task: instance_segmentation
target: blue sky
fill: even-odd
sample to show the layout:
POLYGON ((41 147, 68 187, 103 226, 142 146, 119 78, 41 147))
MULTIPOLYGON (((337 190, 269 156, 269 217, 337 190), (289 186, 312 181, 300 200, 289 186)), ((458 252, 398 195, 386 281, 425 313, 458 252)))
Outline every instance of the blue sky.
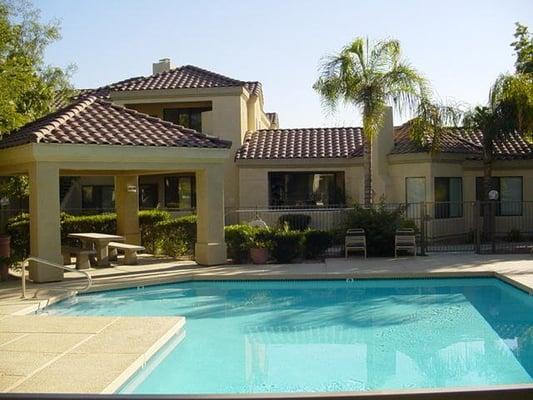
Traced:
POLYGON ((401 41, 405 57, 428 78, 441 98, 473 104, 485 103, 489 86, 501 72, 512 71, 514 58, 510 43, 513 39, 514 21, 525 23, 533 30, 533 0, 395 1, 358 1, 324 0, 320 1, 262 0, 229 1, 111 0, 76 1, 72 0, 35 0, 34 5, 42 10, 43 20, 58 19, 62 27, 62 39, 49 47, 46 57, 48 63, 61 66, 77 64, 77 71, 73 77, 74 86, 82 88, 95 87, 134 76, 151 74, 151 63, 168 56, 176 65, 193 64, 240 80, 260 80, 263 84, 266 111, 278 111, 282 127, 339 126, 360 125, 360 115, 354 110, 346 107, 331 115, 325 112, 312 86, 317 77, 320 60, 324 55, 337 51, 356 36, 367 36, 371 39, 395 38, 401 41))

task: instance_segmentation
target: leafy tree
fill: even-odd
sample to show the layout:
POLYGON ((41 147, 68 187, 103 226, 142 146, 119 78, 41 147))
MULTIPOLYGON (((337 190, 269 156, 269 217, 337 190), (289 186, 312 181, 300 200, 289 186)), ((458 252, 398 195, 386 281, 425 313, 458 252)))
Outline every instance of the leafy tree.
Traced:
POLYGON ((427 98, 427 82, 419 72, 402 59, 400 42, 393 40, 380 41, 370 46, 368 39, 357 38, 338 53, 330 56, 326 59, 321 69, 321 74, 313 87, 320 95, 326 107, 334 110, 339 103, 351 104, 361 111, 363 119, 364 142, 364 204, 369 206, 372 202, 372 177, 371 150, 372 140, 379 132, 384 122, 386 106, 390 104, 394 105, 401 110, 405 107, 413 111, 419 107, 421 99, 427 98))
MULTIPOLYGON (((41 22, 39 11, 32 6, 28 1, 18 1, 0 0, 0 137, 52 111, 53 100, 58 92, 68 97, 71 88, 67 80, 74 67, 70 67, 65 70, 44 64, 44 51, 49 44, 59 39, 59 30, 57 22, 45 23, 41 22)), ((25 180, 18 178, 10 178, 0 185, 0 196, 18 197, 22 194, 27 193, 25 180)))
MULTIPOLYGON (((517 133, 521 134, 526 140, 531 140, 533 133, 533 36, 528 33, 528 28, 517 22, 515 34, 516 41, 510 44, 516 51, 515 74, 501 74, 490 89, 488 105, 484 106, 476 106, 466 113, 464 117, 464 125, 467 129, 480 131, 484 134, 482 140, 483 162, 483 201, 489 201, 488 193, 493 189, 492 171, 494 159, 494 145, 496 141, 517 133)), ((483 213, 484 217, 484 225, 483 230, 486 235, 493 231, 494 221, 494 212, 486 202, 483 213)))
POLYGON ((533 73, 533 34, 529 34, 528 27, 517 22, 514 36, 516 40, 510 44, 515 49, 517 58, 515 63, 516 73, 533 73))

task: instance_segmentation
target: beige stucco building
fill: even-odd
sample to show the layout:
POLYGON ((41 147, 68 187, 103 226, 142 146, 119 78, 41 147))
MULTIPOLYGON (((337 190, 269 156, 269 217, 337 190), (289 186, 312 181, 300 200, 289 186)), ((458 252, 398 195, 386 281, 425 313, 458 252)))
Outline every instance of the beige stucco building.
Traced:
MULTIPOLYGON (((169 59, 163 59, 153 65, 154 75, 133 78, 81 93, 82 97, 88 93, 106 98, 114 103, 233 142, 224 166, 225 204, 228 222, 234 222, 233 210, 253 208, 337 206, 363 202, 362 128, 332 128, 280 129, 277 113, 266 113, 263 87, 259 82, 237 80, 193 66, 173 67, 169 59)), ((482 174, 480 133, 451 132, 443 142, 440 153, 432 154, 409 139, 408 125, 395 126, 390 110, 384 125, 372 149, 374 199, 384 199, 387 203, 437 202, 446 203, 475 201, 482 174)), ((493 170, 504 201, 533 201, 533 147, 517 135, 497 145, 498 159, 493 170)), ((180 214, 190 212, 196 206, 195 176, 184 173, 140 178, 140 207, 164 207, 180 214)), ((63 179, 61 192, 63 208, 73 212, 84 209, 104 209, 113 207, 112 178, 92 177, 63 179)), ((443 205, 441 211, 443 217, 455 211, 443 205)))
MULTIPOLYGON (((168 58, 153 64, 153 74, 124 80, 100 88, 80 91, 76 101, 92 98, 137 111, 137 115, 182 129, 199 132, 230 146, 220 151, 221 157, 212 157, 217 152, 209 148, 199 151, 196 145, 187 145, 174 152, 168 151, 164 136, 157 140, 158 130, 154 131, 143 147, 153 148, 145 159, 137 150, 116 152, 118 164, 135 162, 134 176, 138 176, 138 207, 143 208, 165 207, 177 214, 205 210, 205 193, 224 192, 223 199, 215 200, 224 210, 226 224, 240 221, 251 215, 235 210, 334 208, 363 202, 363 131, 357 127, 282 129, 276 113, 266 113, 262 84, 256 81, 242 81, 189 65, 174 68, 168 58), (204 163, 215 164, 207 184, 204 163), (161 163, 173 161, 173 166, 151 167, 161 155, 161 163)), ((481 153, 482 132, 464 132, 452 129, 442 142, 439 153, 432 153, 410 140, 409 123, 396 127, 389 109, 384 124, 372 147, 374 198, 388 203, 429 204, 423 212, 451 231, 455 229, 468 230, 467 224, 472 223, 467 203, 479 199, 482 172, 481 153), (470 222, 465 216, 469 212, 470 222)), ((114 168, 87 163, 73 167, 55 166, 53 176, 59 178, 59 195, 47 200, 61 204, 54 212, 61 210, 74 213, 124 208, 115 169, 121 170, 123 175, 132 175, 122 166, 114 168)), ((499 193, 498 213, 499 221, 512 221, 525 215, 525 201, 533 201, 533 146, 517 134, 496 143, 496 160, 493 173, 499 193)), ((93 157, 100 155, 100 148, 91 154, 92 136, 99 137, 99 130, 117 121, 101 119, 81 121, 93 127, 81 143, 61 147, 62 157, 77 158, 80 146, 93 157)), ((215 251, 200 256, 200 261, 209 264, 220 261, 224 255, 215 251)), ((214 240, 199 239, 199 247, 213 243, 223 243, 220 230, 213 234, 214 240)), ((124 137, 125 132, 112 127, 110 141, 124 137)), ((73 100, 58 99, 59 112, 73 100)), ((2 158, 5 174, 10 173, 7 168, 13 157, 2 158)), ((30 202, 35 208, 39 201, 33 195, 30 202)), ((30 173, 29 164, 23 168, 26 173, 30 173)))

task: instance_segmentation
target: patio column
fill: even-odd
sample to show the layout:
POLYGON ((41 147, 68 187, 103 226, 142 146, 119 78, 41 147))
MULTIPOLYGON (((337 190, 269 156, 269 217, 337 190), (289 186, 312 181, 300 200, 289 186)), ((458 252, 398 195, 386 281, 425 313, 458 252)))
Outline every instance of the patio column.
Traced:
MULTIPOLYGON (((61 252, 60 213, 59 182, 59 169, 56 164, 44 162, 38 162, 31 165, 29 169, 29 200, 30 222, 30 251, 32 256, 38 257, 63 266, 61 252)), ((59 281, 63 279, 63 270, 36 263, 30 261, 29 270, 29 277, 35 282, 46 282, 59 281)))
POLYGON ((195 246, 195 258, 197 263, 201 265, 214 265, 225 264, 227 260, 226 244, 224 238, 224 169, 222 165, 217 166, 211 166, 196 172, 197 214, 197 242, 195 246))
POLYGON ((117 234, 125 237, 125 243, 141 245, 141 239, 138 215, 139 206, 138 199, 139 199, 138 176, 115 176, 115 200, 117 216, 117 234))

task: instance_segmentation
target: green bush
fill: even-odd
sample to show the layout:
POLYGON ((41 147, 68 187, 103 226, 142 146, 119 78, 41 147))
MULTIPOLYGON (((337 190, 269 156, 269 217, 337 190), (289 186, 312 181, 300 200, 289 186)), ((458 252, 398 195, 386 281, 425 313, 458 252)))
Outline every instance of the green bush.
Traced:
POLYGON ((307 229, 309 227, 311 220, 311 216, 304 214, 284 214, 279 217, 278 222, 279 228, 283 228, 287 225, 289 230, 298 230, 302 231, 307 229))
POLYGON ((11 220, 8 223, 6 227, 6 232, 11 238, 11 258, 15 261, 21 261, 28 257, 30 253, 30 234, 29 217, 25 219, 19 218, 11 220))
POLYGON ((193 215, 161 221, 155 224, 156 236, 155 245, 156 253, 160 253, 174 257, 192 255, 194 254, 194 248, 196 241, 196 216, 193 215))
POLYGON ((345 213, 341 230, 338 231, 337 238, 337 242, 343 240, 345 233, 347 229, 362 228, 365 230, 368 254, 372 256, 390 256, 394 254, 394 239, 396 230, 400 228, 411 228, 417 230, 416 225, 412 221, 405 218, 403 208, 397 208, 393 210, 387 210, 383 204, 379 204, 371 208, 364 208, 358 205, 345 213))
POLYGON ((271 253, 274 260, 279 263, 288 263, 298 257, 302 254, 303 232, 294 230, 282 229, 280 230, 272 231, 269 236, 269 240, 272 242, 271 253))
MULTIPOLYGON (((139 211, 139 221, 143 246, 151 253, 162 253, 172 256, 193 255, 196 238, 196 216, 193 215, 179 218, 172 218, 168 212, 159 210, 139 211)), ((116 214, 110 213, 106 214, 77 216, 61 213, 61 239, 63 244, 75 245, 77 241, 67 236, 71 233, 90 232, 116 234, 116 214)), ((5 232, 11 236, 11 247, 14 259, 19 261, 28 257, 30 252, 29 229, 29 214, 21 214, 9 220, 5 232)))
POLYGON ((304 232, 303 242, 303 246, 304 256, 309 259, 314 259, 319 257, 323 255, 326 250, 332 245, 333 241, 333 234, 327 231, 319 230, 308 230, 304 232))
POLYGON ((170 220, 172 217, 170 213, 162 210, 155 209, 153 210, 147 210, 139 211, 138 215, 139 217, 139 224, 141 235, 141 240, 142 244, 146 249, 148 253, 156 253, 156 247, 159 236, 156 228, 156 224, 160 222, 170 220))
POLYGON ((249 251, 254 242, 254 236, 256 232, 256 228, 250 226, 245 224, 236 224, 236 225, 225 226, 225 239, 227 246, 228 257, 236 263, 244 263, 248 261, 249 255, 249 251))
POLYGON ((61 221, 61 242, 70 245, 75 245, 78 241, 75 239, 69 238, 68 235, 72 233, 87 232, 94 232, 108 234, 116 234, 117 229, 116 214, 112 213, 107 213, 103 214, 82 216, 64 215, 61 221))

